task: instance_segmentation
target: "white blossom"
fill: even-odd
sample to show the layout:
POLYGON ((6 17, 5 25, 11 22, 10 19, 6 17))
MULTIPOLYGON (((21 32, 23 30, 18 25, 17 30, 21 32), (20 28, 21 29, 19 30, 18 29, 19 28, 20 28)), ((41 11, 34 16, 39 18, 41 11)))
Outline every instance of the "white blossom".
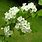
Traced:
POLYGON ((9 12, 12 12, 14 14, 15 12, 15 14, 20 10, 18 8, 14 6, 15 7, 10 8, 9 12))
POLYGON ((30 13, 35 12, 37 11, 36 5, 35 7, 34 3, 30 2, 32 3, 28 3, 28 8, 33 10, 30 11, 32 12, 30 13))
POLYGON ((19 9, 18 8, 14 6, 15 7, 10 8, 9 12, 6 12, 5 15, 5 19, 9 20, 9 19, 17 17, 16 16, 16 15, 19 11, 19 9))
POLYGON ((4 28, 4 32, 6 32, 10 30, 10 27, 8 26, 4 28))
POLYGON ((29 2, 27 6, 26 3, 23 3, 23 7, 22 5, 21 9, 27 11, 31 9, 32 9, 31 12, 32 14, 32 12, 36 12, 37 10, 37 9, 33 2, 30 3, 29 2))
POLYGON ((5 14, 5 19, 7 19, 7 20, 11 18, 12 18, 12 14, 11 14, 7 12, 5 14))
POLYGON ((21 8, 22 12, 23 10, 28 11, 28 7, 25 2, 24 4, 23 2, 23 6, 21 8))
POLYGON ((11 31, 9 26, 5 26, 7 27, 4 27, 4 33, 6 37, 10 37, 8 36, 13 34, 13 31, 11 31))
POLYGON ((15 28, 18 29, 22 29, 20 30, 24 33, 29 32, 31 31, 30 26, 30 22, 28 22, 23 18, 21 17, 23 16, 21 16, 17 18, 18 22, 18 24, 17 22, 15 28), (20 20, 20 18, 21 18, 21 19, 20 20))
POLYGON ((31 30, 32 29, 24 28, 23 28, 20 30, 24 33, 29 32, 30 34, 31 30))
POLYGON ((16 19, 20 22, 25 19, 21 17, 23 16, 21 16, 16 19))
POLYGON ((8 37, 13 34, 13 31, 7 31, 6 33, 5 31, 5 36, 8 37))
POLYGON ((16 23, 15 28, 18 29, 19 29, 20 23, 16 23))

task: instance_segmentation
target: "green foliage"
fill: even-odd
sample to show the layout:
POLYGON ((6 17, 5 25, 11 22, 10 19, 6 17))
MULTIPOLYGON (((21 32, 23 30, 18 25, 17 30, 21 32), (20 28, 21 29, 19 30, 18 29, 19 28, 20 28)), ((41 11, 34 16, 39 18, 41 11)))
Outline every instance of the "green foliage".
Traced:
POLYGON ((42 5, 42 0, 39 0, 39 3, 38 4, 42 5))
POLYGON ((38 13, 33 13, 31 15, 33 19, 37 14, 38 13))
POLYGON ((38 16, 42 16, 42 9, 37 12, 38 16))
POLYGON ((17 17, 21 16, 26 19, 30 16, 31 16, 31 13, 27 11, 21 11, 21 9, 17 15, 17 17))
MULTIPOLYGON (((14 34, 12 35, 12 37, 9 37, 9 38, 6 37, 5 39, 5 41, 4 41, 2 36, 0 36, 0 42, 2 42, 2 39, 4 42, 42 42, 42 10, 37 11, 38 16, 41 16, 41 17, 38 18, 34 18, 36 16, 36 13, 32 13, 32 17, 31 17, 28 19, 29 16, 31 16, 31 15, 29 15, 29 13, 28 12, 19 12, 19 14, 17 13, 18 14, 17 17, 20 16, 22 14, 22 16, 31 22, 31 29, 32 29, 32 32, 30 34, 28 33, 25 34, 25 35, 20 35, 20 33, 17 30, 14 30, 14 34), (23 15, 24 13, 25 15, 23 15), (29 16, 28 16, 29 15, 29 16)), ((1 26, 5 25, 5 22, 3 18, 4 17, 4 12, 6 12, 10 7, 8 5, 10 5, 11 6, 11 4, 9 4, 7 2, 0 2, 0 28, 1 26)), ((0 35, 3 34, 3 31, 0 30, 0 35)), ((16 22, 14 20, 11 21, 12 23, 16 22), (13 21, 13 22, 12 21, 13 21)), ((40 3, 41 6, 42 2, 40 3)), ((40 1, 40 0, 39 0, 40 1)), ((9 21, 8 21, 9 22, 9 21)), ((10 23, 11 24, 11 23, 10 23)), ((12 24, 13 25, 13 24, 12 24)))

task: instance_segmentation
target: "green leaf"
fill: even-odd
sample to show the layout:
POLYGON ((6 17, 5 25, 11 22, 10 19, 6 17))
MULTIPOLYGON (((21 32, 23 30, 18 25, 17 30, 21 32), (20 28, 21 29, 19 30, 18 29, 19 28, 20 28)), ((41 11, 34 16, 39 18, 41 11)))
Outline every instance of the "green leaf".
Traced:
POLYGON ((39 0, 39 3, 38 4, 42 5, 42 0, 39 0))
POLYGON ((36 13, 33 13, 31 14, 32 16, 33 19, 36 15, 36 13))
POLYGON ((42 9, 37 12, 38 16, 42 16, 42 9))

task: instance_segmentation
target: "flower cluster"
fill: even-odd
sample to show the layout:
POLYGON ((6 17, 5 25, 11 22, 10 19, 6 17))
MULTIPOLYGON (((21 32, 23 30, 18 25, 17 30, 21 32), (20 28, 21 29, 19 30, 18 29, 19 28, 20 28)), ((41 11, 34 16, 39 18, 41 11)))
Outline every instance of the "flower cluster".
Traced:
MULTIPOLYGON (((28 14, 28 15, 26 15, 28 19, 29 16, 31 16, 31 13, 34 12, 35 13, 37 10, 36 6, 34 5, 34 3, 31 2, 31 3, 28 3, 28 5, 26 5, 26 3, 23 3, 23 6, 22 7, 20 7, 20 9, 17 7, 14 6, 14 7, 10 8, 10 10, 7 12, 5 13, 5 21, 6 21, 6 24, 5 24, 6 26, 4 28, 0 28, 4 30, 4 34, 5 34, 5 36, 7 36, 8 37, 8 36, 13 34, 13 31, 10 30, 11 29, 10 27, 14 28, 15 27, 18 30, 20 29, 23 33, 31 32, 31 29, 30 29, 30 22, 27 21, 27 20, 25 20, 26 19, 25 14, 28 14), (24 14, 22 15, 22 13, 24 14), (25 17, 24 19, 23 17, 25 17), (24 10, 26 10, 24 11, 24 10), (29 12, 29 11, 31 11, 29 12), (30 13, 30 15, 29 14, 30 13), (19 17, 17 18, 17 17, 19 17), (23 11, 23 12, 22 11, 23 11), (23 16, 24 15, 24 16, 23 16), (23 17, 22 16, 23 16, 23 17), (9 25, 9 26, 8 26, 9 25)), ((34 15, 36 15, 34 14, 34 15)), ((13 29, 12 30, 13 30, 13 29)))
POLYGON ((36 5, 35 7, 34 3, 31 2, 30 4, 29 2, 27 6, 26 3, 23 3, 23 7, 22 5, 21 9, 27 11, 31 9, 31 13, 34 12, 38 11, 37 10, 36 5))
POLYGON ((16 14, 20 11, 20 9, 23 10, 28 11, 29 9, 30 11, 30 13, 38 11, 37 10, 37 9, 35 5, 33 5, 35 4, 31 2, 30 4, 29 2, 27 6, 26 3, 23 3, 23 6, 19 9, 19 8, 14 6, 15 7, 10 8, 9 12, 6 12, 5 14, 5 18, 6 20, 10 20, 12 18, 16 18, 16 14), (30 9, 31 9, 32 10, 30 10, 30 9))
POLYGON ((23 16, 21 16, 17 18, 18 22, 18 24, 17 22, 15 28, 18 29, 22 29, 20 30, 24 33, 29 32, 31 32, 30 26, 30 22, 28 22, 23 18, 21 17, 23 16))
POLYGON ((5 19, 8 20, 12 18, 15 18, 17 13, 19 12, 19 9, 18 8, 14 6, 15 7, 10 8, 9 12, 6 12, 5 15, 5 19))
POLYGON ((7 26, 3 28, 0 28, 4 30, 5 37, 6 36, 8 37, 13 34, 13 31, 11 31, 9 26, 7 26))

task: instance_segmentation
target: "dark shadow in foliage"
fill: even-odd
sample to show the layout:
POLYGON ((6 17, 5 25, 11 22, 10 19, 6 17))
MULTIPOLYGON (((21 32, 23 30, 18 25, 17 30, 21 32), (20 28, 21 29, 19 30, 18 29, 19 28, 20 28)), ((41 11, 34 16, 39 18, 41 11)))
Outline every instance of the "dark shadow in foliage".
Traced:
POLYGON ((39 5, 38 2, 40 0, 8 0, 10 1, 14 1, 20 6, 22 6, 22 3, 27 3, 27 4, 31 2, 33 2, 36 6, 38 10, 42 9, 42 5, 39 5))

